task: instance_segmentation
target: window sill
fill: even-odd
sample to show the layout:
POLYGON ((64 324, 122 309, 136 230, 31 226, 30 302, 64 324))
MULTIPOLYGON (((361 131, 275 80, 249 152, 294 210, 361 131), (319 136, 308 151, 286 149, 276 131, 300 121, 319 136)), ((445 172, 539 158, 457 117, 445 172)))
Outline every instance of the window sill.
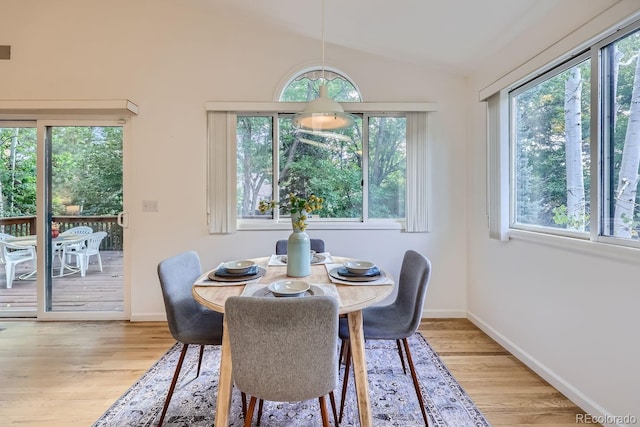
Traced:
MULTIPOLYGON (((405 230, 405 220, 392 221, 394 220, 386 220, 384 221, 370 221, 366 223, 355 221, 338 221, 334 222, 324 221, 320 222, 310 221, 307 230, 400 230, 405 230)), ((278 223, 270 221, 262 221, 238 220, 237 227, 237 231, 257 231, 280 230, 291 230, 291 224, 289 220, 278 223)))
POLYGON ((537 232, 509 229, 509 240, 521 240, 552 247, 568 250, 574 252, 579 252, 601 258, 608 258, 619 261, 627 261, 637 263, 640 255, 640 247, 624 246, 607 242, 596 242, 586 239, 554 235, 537 232))

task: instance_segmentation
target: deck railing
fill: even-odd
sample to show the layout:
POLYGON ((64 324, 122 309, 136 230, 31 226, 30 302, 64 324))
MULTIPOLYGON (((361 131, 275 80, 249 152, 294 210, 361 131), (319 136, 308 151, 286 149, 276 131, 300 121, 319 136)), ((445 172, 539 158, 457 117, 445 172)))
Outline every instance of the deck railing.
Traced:
MULTIPOLYGON (((58 223, 60 232, 62 232, 76 226, 88 226, 92 228, 94 232, 101 231, 107 232, 107 237, 101 242, 100 250, 107 250, 120 251, 123 247, 122 227, 117 224, 117 216, 53 216, 52 221, 58 223)), ((0 232, 17 236, 24 236, 36 234, 36 216, 25 216, 21 217, 16 217, 0 218, 0 232)))

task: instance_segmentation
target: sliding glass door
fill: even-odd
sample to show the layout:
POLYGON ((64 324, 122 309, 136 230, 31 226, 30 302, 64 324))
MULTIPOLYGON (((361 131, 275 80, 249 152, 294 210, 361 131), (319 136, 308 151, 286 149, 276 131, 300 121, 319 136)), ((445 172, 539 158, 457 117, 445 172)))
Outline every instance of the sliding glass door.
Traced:
POLYGON ((2 187, 0 231, 13 236, 3 240, 23 246, 6 249, 5 270, 0 285, 0 317, 29 316, 60 319, 88 319, 123 318, 125 314, 124 243, 122 223, 123 201, 123 152, 124 128, 121 123, 100 121, 66 122, 40 121, 20 124, 0 122, 0 133, 4 140, 14 134, 14 152, 3 153, 0 180, 2 187), (8 265, 13 254, 22 251, 34 252, 33 260, 26 252, 25 259, 13 268, 8 265), (7 287, 9 276, 13 278, 11 287, 7 287))

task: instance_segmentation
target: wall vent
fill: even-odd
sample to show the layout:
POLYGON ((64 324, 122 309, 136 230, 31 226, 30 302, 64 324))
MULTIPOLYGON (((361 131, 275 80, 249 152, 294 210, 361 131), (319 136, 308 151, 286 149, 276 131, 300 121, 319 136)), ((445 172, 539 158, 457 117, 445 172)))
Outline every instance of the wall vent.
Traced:
POLYGON ((11 46, 7 45, 0 45, 0 59, 9 60, 11 55, 11 46))

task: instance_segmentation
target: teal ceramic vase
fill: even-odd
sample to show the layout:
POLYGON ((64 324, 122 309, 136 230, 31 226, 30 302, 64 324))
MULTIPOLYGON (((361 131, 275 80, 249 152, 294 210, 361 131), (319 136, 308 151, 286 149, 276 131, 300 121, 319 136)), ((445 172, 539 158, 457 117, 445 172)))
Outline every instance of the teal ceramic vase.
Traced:
POLYGON ((294 277, 305 277, 310 275, 310 239, 306 232, 305 232, 299 227, 300 213, 292 213, 291 215, 293 230, 288 239, 287 254, 287 276, 294 277))

